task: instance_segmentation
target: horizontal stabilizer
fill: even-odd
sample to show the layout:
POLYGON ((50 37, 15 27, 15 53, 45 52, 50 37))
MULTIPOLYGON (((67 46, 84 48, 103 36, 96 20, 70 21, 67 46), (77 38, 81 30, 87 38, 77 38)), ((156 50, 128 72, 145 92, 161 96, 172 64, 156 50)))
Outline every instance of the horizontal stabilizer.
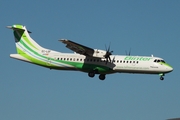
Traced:
POLYGON ((22 56, 18 54, 10 54, 10 57, 16 59, 23 61, 30 62, 31 62, 31 61, 22 56))
MULTIPOLYGON (((25 29, 19 28, 15 28, 11 26, 7 26, 7 28, 16 30, 21 29, 19 30, 23 30, 25 29)), ((27 30, 29 32, 27 33, 32 33, 32 32, 27 30)))

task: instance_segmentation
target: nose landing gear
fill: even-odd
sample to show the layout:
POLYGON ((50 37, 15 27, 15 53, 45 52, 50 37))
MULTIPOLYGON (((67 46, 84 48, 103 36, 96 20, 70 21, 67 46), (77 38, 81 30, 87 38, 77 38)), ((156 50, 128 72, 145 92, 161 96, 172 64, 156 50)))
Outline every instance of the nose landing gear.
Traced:
POLYGON ((166 75, 163 73, 158 75, 160 75, 160 80, 164 80, 164 77, 162 77, 166 75))
POLYGON ((164 77, 162 76, 161 75, 160 80, 164 80, 164 77))

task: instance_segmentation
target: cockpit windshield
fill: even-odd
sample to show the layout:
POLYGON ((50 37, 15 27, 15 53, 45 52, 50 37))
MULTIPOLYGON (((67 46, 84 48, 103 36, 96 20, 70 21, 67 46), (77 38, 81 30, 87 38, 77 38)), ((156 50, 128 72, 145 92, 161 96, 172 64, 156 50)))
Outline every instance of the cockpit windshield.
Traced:
POLYGON ((160 62, 165 63, 165 61, 160 59, 155 59, 154 62, 159 63, 160 62))
POLYGON ((165 63, 164 59, 163 61, 162 59, 161 62, 165 63))

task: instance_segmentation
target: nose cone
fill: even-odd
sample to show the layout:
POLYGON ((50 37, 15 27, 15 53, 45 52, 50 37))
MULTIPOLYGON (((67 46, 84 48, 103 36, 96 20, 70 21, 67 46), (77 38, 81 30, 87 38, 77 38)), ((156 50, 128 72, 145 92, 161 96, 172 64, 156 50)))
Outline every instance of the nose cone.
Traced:
POLYGON ((170 70, 170 72, 173 71, 173 67, 169 68, 170 70))
POLYGON ((170 72, 174 70, 173 69, 171 66, 169 69, 170 72))
POLYGON ((169 66, 166 67, 168 68, 166 68, 168 72, 172 72, 173 70, 173 66, 172 68, 169 64, 169 66))

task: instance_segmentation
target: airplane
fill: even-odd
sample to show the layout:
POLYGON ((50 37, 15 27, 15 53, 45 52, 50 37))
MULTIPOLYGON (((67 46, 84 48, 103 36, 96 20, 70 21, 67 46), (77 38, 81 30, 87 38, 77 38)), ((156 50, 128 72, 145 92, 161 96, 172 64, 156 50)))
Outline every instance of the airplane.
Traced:
POLYGON ((13 31, 17 53, 15 54, 10 54, 10 57, 19 60, 37 65, 47 68, 51 69, 60 70, 68 70, 79 71, 88 73, 88 76, 92 78, 97 74, 99 74, 99 79, 101 80, 105 80, 107 74, 119 73, 123 73, 146 74, 157 74, 160 76, 160 80, 164 80, 164 75, 169 72, 173 71, 173 67, 166 63, 163 59, 159 57, 149 56, 142 56, 120 55, 112 55, 113 51, 110 51, 110 46, 105 50, 93 49, 67 39, 63 39, 59 40, 61 42, 65 44, 67 48, 75 52, 73 53, 65 53, 59 52, 49 49, 42 47, 31 38, 30 35, 31 32, 27 30, 25 26, 18 24, 14 24, 16 25, 8 26, 6 27, 13 30, 13 31))

